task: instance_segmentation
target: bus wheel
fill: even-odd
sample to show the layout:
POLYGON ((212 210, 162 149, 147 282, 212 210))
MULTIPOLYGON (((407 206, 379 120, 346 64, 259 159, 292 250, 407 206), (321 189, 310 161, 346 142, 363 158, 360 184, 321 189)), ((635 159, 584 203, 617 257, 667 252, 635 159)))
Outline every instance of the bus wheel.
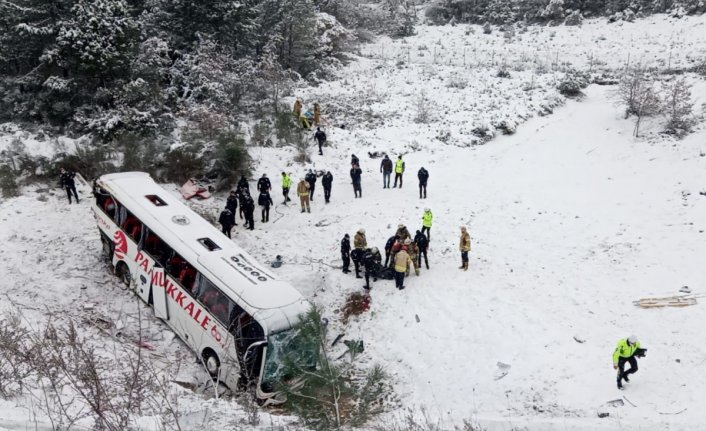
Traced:
POLYGON ((129 269, 125 263, 123 262, 119 262, 116 268, 116 274, 120 279, 126 286, 130 286, 131 276, 129 269))
POLYGON ((112 263, 114 244, 113 242, 108 239, 105 235, 101 235, 102 239, 103 251, 109 263, 112 263))
POLYGON ((214 351, 210 349, 203 350, 202 356, 203 362, 208 373, 213 377, 217 377, 219 372, 220 364, 218 357, 214 351))

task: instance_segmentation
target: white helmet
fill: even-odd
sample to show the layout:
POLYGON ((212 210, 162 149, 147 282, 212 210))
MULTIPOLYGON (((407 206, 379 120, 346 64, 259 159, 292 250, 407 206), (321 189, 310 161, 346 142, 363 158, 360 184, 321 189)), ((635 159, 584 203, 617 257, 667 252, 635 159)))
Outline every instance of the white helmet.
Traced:
POLYGON ((362 228, 358 230, 358 233, 363 234, 365 234, 365 229, 362 228))
POLYGON ((634 335, 630 335, 627 339, 628 343, 632 345, 636 344, 637 342, 638 341, 636 336, 634 335))
POLYGON ((371 250, 371 251, 373 254, 377 254, 379 251, 377 247, 373 247, 371 250))
POLYGON ((430 208, 425 208, 424 211, 426 212, 430 212, 430 208))

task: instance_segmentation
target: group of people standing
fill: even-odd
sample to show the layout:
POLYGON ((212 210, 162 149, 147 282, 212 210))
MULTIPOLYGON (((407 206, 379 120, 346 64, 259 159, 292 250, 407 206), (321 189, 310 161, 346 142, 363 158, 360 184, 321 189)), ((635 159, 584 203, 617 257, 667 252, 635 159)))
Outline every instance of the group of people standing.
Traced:
MULTIPOLYGON (((244 225, 246 229, 254 230, 254 220, 255 202, 250 193, 249 184, 247 178, 243 175, 238 182, 236 189, 231 191, 226 201, 226 205, 220 215, 218 220, 222 227, 222 232, 231 239, 231 229, 237 225, 236 220, 236 213, 240 207, 239 212, 240 218, 245 220, 244 225)), ((265 223, 269 222, 270 207, 274 204, 270 195, 271 187, 271 182, 265 173, 257 182, 258 198, 258 205, 261 206, 261 222, 265 223)))

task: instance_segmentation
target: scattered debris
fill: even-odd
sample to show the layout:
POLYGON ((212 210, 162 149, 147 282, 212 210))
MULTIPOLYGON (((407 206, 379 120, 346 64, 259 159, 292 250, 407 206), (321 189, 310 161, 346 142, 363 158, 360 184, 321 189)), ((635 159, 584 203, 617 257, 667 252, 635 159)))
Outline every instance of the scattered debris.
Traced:
POLYGON ((351 353, 351 360, 353 360, 357 354, 364 352, 364 345, 363 340, 344 340, 344 344, 349 348, 341 355, 336 359, 342 359, 346 354, 351 353))
POLYGON ((416 313, 415 315, 415 319, 417 323, 420 323, 420 319, 418 315, 416 313))
POLYGON ((181 189, 181 193, 183 197, 187 200, 197 197, 200 199, 207 199, 211 197, 211 193, 215 190, 209 181, 200 180, 195 178, 191 178, 182 185, 181 189))
POLYGON ((508 374, 511 367, 509 364, 506 364, 502 362, 498 361, 496 365, 497 365, 498 369, 494 378, 495 381, 499 380, 503 378, 508 374))
POLYGON ((659 414, 664 415, 677 415, 682 413, 688 409, 686 408, 683 409, 677 412, 658 412, 659 414))
POLYGON ((609 416, 610 414, 607 412, 598 412, 598 417, 600 418, 604 418, 609 416))
POLYGON ((345 334, 346 333, 342 333, 338 335, 337 335, 333 341, 331 345, 331 346, 335 346, 343 337, 345 334))
POLYGON ((582 338, 576 335, 572 338, 578 343, 585 343, 585 339, 582 338))
POLYGON ((645 308, 672 307, 683 307, 697 304, 697 298, 705 296, 706 295, 676 295, 671 297, 651 298, 643 298, 637 301, 633 301, 633 304, 645 308))
POLYGON ((351 316, 357 316, 370 309, 370 304, 371 296, 356 292, 348 296, 345 304, 342 308, 342 312, 343 314, 341 320, 343 324, 347 324, 351 316))
POLYGON ((624 406, 624 403, 622 399, 616 399, 606 402, 606 404, 612 407, 619 407, 624 406))
POLYGON ((687 286, 682 286, 679 290, 680 292, 689 294, 690 292, 691 294, 691 289, 687 286))
POLYGON ((638 407, 633 403, 625 396, 622 397, 626 400, 624 401, 626 401, 631 405, 634 407, 638 407))

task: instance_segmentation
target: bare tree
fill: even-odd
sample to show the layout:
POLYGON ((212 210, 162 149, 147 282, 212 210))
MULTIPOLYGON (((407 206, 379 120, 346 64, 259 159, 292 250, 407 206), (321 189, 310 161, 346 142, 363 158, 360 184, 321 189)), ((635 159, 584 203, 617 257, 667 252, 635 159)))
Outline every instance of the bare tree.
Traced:
POLYGON ((691 85, 687 83, 685 77, 680 77, 667 84, 663 87, 663 109, 667 119, 666 131, 677 136, 682 136, 690 131, 692 125, 694 120, 692 115, 693 105, 691 98, 691 85))
POLYGON ((638 66, 628 71, 623 77, 620 82, 618 90, 618 100, 626 107, 625 114, 625 119, 634 114, 636 118, 633 134, 638 137, 641 123, 644 117, 654 115, 660 112, 661 102, 655 88, 654 81, 648 77, 644 70, 638 66))

